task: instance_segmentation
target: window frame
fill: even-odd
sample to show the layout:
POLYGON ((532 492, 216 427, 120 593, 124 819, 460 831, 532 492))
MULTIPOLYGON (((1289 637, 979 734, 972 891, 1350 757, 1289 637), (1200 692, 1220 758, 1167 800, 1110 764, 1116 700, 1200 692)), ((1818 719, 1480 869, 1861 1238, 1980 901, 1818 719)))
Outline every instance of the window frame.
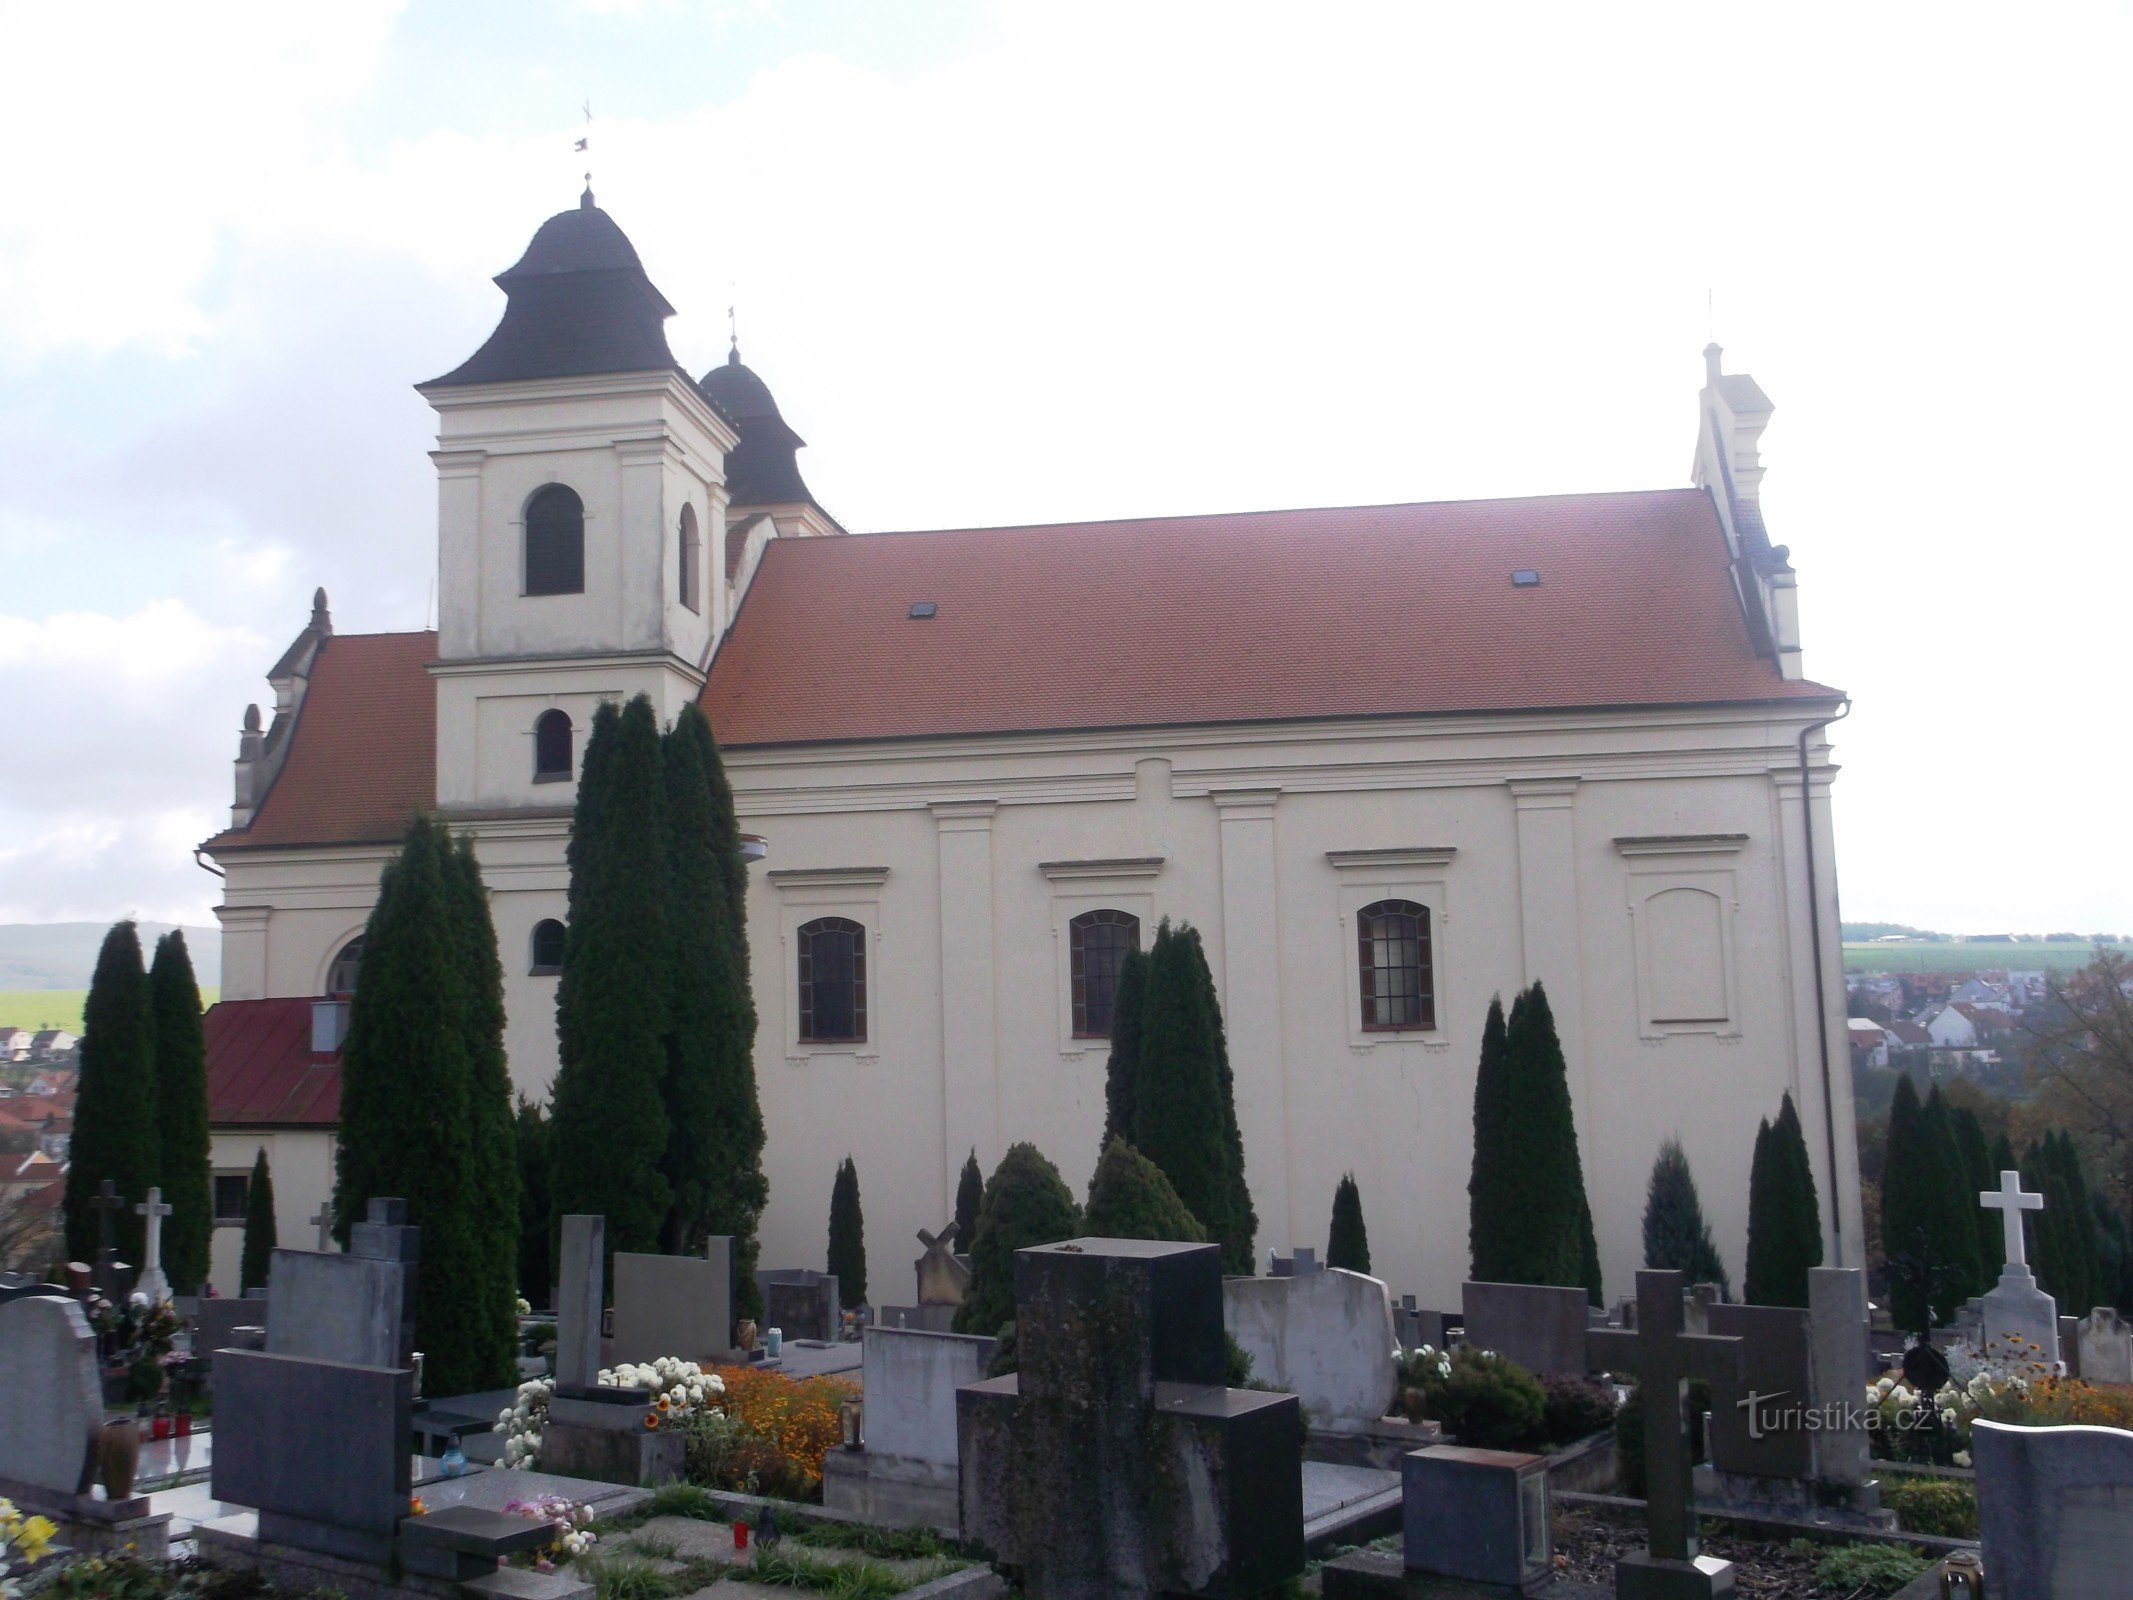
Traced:
POLYGON ((1355 913, 1357 1000, 1361 1031, 1373 1034, 1427 1034, 1437 1030, 1437 1007, 1432 919, 1428 905, 1399 895, 1360 906, 1355 913), (1410 995, 1377 995, 1378 973, 1407 969, 1388 967, 1377 959, 1384 938, 1375 929, 1387 917, 1411 918, 1416 924, 1415 991, 1410 995), (1418 1003, 1415 1021, 1375 1021, 1371 1014, 1378 1001, 1408 998, 1418 1003))
POLYGON ((797 1001, 796 1026, 798 1041, 808 1045, 862 1045, 868 1042, 868 927, 857 919, 836 914, 813 918, 796 929, 794 954, 797 1001), (841 1034, 811 1032, 816 1005, 819 960, 814 942, 831 934, 850 938, 849 1013, 852 1030, 841 1034))
MULTIPOLYGON (((525 500, 521 513, 521 596, 535 598, 585 594, 585 533, 587 519, 583 497, 568 484, 552 480, 537 487, 525 500), (536 587, 536 537, 562 536, 562 526, 536 528, 536 511, 545 501, 558 503, 566 494, 575 505, 575 550, 573 555, 542 553, 551 565, 556 565, 558 580, 574 569, 574 582, 536 587)), ((544 578, 548 576, 545 566, 539 570, 544 578)))
POLYGON ((359 930, 336 947, 326 966, 326 971, 321 986, 321 998, 351 1001, 356 991, 356 983, 366 933, 359 930), (353 962, 346 987, 337 986, 336 979, 344 960, 353 962))
MULTIPOLYGON (((891 869, 880 866, 767 868, 762 881, 777 900, 779 978, 774 989, 758 988, 758 1004, 770 1005, 773 993, 782 1007, 782 1018, 774 1025, 783 1039, 786 1065, 801 1069, 818 1060, 846 1060, 865 1065, 876 1063, 898 1023, 897 992, 885 976, 883 955, 890 924, 883 890, 891 869), (866 928, 868 939, 867 1039, 845 1043, 800 1038, 798 929, 828 916, 846 919, 866 928)), ((763 1031, 773 1026, 766 1013, 763 1031)))
POLYGON ((555 976, 561 973, 567 927, 560 918, 544 917, 534 923, 528 934, 529 976, 555 976), (556 961, 546 964, 540 959, 542 931, 553 926, 557 931, 556 961))
POLYGON ((249 1199, 249 1170, 212 1171, 210 1192, 211 1212, 211 1227, 242 1227, 245 1223, 249 1199), (220 1204, 221 1187, 226 1183, 235 1183, 239 1197, 237 1209, 234 1214, 224 1212, 220 1204))
POLYGON ((678 521, 678 588, 682 605, 693 613, 702 614, 702 542, 694 507, 684 503, 678 521))
POLYGON ((1458 951, 1451 899, 1452 862, 1458 850, 1452 846, 1417 846, 1396 848, 1327 851, 1335 882, 1326 955, 1337 975, 1348 1045, 1357 1058, 1389 1055, 1396 1062, 1450 1051, 1457 1000, 1458 951), (1366 908, 1385 901, 1407 901, 1428 909, 1430 932, 1430 987, 1434 1009, 1430 1027, 1365 1026, 1359 971, 1359 914, 1366 908))
POLYGON ((1128 937, 1117 946, 1119 966, 1127 951, 1141 949, 1143 919, 1135 913, 1111 904, 1080 911, 1067 920, 1068 944, 1070 1028, 1073 1040, 1108 1042, 1114 1034, 1117 967, 1108 975, 1109 990, 1105 1026, 1100 1030, 1090 1027, 1088 1019, 1088 932, 1099 927, 1127 927, 1128 937))
POLYGON ((533 727, 534 754, 532 780, 536 784, 573 781, 576 759, 574 719, 560 707, 550 706, 535 717, 533 727), (544 730, 555 727, 559 718, 563 731, 563 762, 560 767, 544 766, 544 761, 551 752, 547 748, 544 730))

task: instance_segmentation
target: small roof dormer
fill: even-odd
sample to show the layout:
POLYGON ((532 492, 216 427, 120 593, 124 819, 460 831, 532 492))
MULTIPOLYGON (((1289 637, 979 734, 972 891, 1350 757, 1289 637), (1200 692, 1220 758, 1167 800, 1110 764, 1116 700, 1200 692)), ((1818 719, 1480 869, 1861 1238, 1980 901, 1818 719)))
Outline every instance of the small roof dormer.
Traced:
POLYGON ((419 388, 449 387, 676 368, 663 325, 675 310, 649 279, 631 242, 609 215, 596 206, 588 186, 576 208, 555 214, 540 226, 518 262, 492 280, 507 294, 507 306, 499 325, 475 354, 454 370, 419 388))

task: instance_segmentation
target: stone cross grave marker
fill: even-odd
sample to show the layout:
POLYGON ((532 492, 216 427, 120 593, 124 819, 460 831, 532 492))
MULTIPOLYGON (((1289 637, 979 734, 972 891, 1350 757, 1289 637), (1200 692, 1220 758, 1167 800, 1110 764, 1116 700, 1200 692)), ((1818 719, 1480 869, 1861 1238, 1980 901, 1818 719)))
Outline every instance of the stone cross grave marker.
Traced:
POLYGON ((102 1180, 96 1195, 88 1202, 97 1210, 99 1245, 94 1281, 100 1293, 115 1302, 123 1296, 126 1287, 123 1281, 124 1264, 118 1260, 115 1242, 115 1217, 125 1203, 112 1179, 102 1180))
POLYGON ((965 1535, 1003 1562, 1019 1565, 1031 1600, 1138 1600, 1159 1594, 1250 1594, 1302 1571, 1302 1419, 1295 1395, 1226 1389, 1220 1251, 1212 1245, 1087 1238, 1018 1251, 1015 1263, 1019 1372, 963 1387, 957 1393, 961 1525, 965 1535))
POLYGON ((331 1230, 333 1219, 332 1207, 329 1201, 322 1201, 317 1214, 306 1220, 317 1229, 317 1249, 319 1253, 329 1252, 331 1248, 331 1230))
POLYGON ((161 1232, 163 1220, 172 1214, 174 1208, 162 1199, 160 1187, 150 1187, 145 1201, 132 1209, 145 1220, 144 1264, 136 1286, 155 1305, 171 1298, 171 1286, 161 1267, 161 1232))
POLYGON ((1685 1273, 1644 1269, 1637 1274, 1637 1330, 1593 1329, 1587 1333, 1588 1359, 1595 1368, 1636 1371, 1639 1380, 1646 1461, 1648 1550, 1624 1557, 1617 1565, 1618 1591, 1663 1600, 1732 1594, 1732 1564, 1698 1554, 1691 1494, 1691 1464, 1684 1430, 1683 1385, 1693 1377, 1726 1387, 1739 1383, 1740 1339, 1684 1333, 1685 1273))
POLYGON ((926 1252, 915 1264, 917 1305, 959 1309, 967 1292, 971 1269, 955 1254, 954 1246, 959 1242, 955 1223, 951 1222, 936 1235, 921 1228, 916 1234, 926 1252))
POLYGON ((1983 1333, 1988 1352, 2052 1364, 2059 1359, 2059 1330, 2056 1301, 2038 1287, 2026 1260, 2023 1212, 2044 1210, 2044 1196, 2022 1191, 2019 1172, 2002 1170, 1999 1189, 1979 1192, 1980 1207, 2001 1211, 2004 1233, 2005 1262, 1996 1287, 1983 1298, 1983 1333))

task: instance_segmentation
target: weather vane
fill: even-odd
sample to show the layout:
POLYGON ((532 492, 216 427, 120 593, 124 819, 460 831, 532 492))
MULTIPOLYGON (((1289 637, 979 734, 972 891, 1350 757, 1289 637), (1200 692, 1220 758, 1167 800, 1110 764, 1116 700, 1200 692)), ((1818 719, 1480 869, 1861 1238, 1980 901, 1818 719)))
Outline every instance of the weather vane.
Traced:
MULTIPOLYGON (((583 102, 583 113, 585 121, 586 132, 576 140, 574 148, 577 153, 589 153, 590 129, 592 114, 588 95, 583 102)), ((589 169, 583 174, 589 194, 592 175, 589 169)))

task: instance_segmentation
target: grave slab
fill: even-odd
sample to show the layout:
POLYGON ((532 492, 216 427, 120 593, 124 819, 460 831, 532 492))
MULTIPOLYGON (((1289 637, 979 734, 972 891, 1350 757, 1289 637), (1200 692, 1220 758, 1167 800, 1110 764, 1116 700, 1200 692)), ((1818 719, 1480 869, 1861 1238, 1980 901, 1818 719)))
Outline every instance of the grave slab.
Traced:
POLYGON ((2077 1325, 2076 1341, 2080 1376, 2089 1383, 2133 1385, 2133 1327, 2129 1327, 2115 1307, 2096 1308, 2077 1325))
POLYGON ((2093 1427, 2024 1428, 1979 1421, 1972 1426, 1982 1558, 1993 1600, 2133 1600, 2133 1432, 2093 1427))

